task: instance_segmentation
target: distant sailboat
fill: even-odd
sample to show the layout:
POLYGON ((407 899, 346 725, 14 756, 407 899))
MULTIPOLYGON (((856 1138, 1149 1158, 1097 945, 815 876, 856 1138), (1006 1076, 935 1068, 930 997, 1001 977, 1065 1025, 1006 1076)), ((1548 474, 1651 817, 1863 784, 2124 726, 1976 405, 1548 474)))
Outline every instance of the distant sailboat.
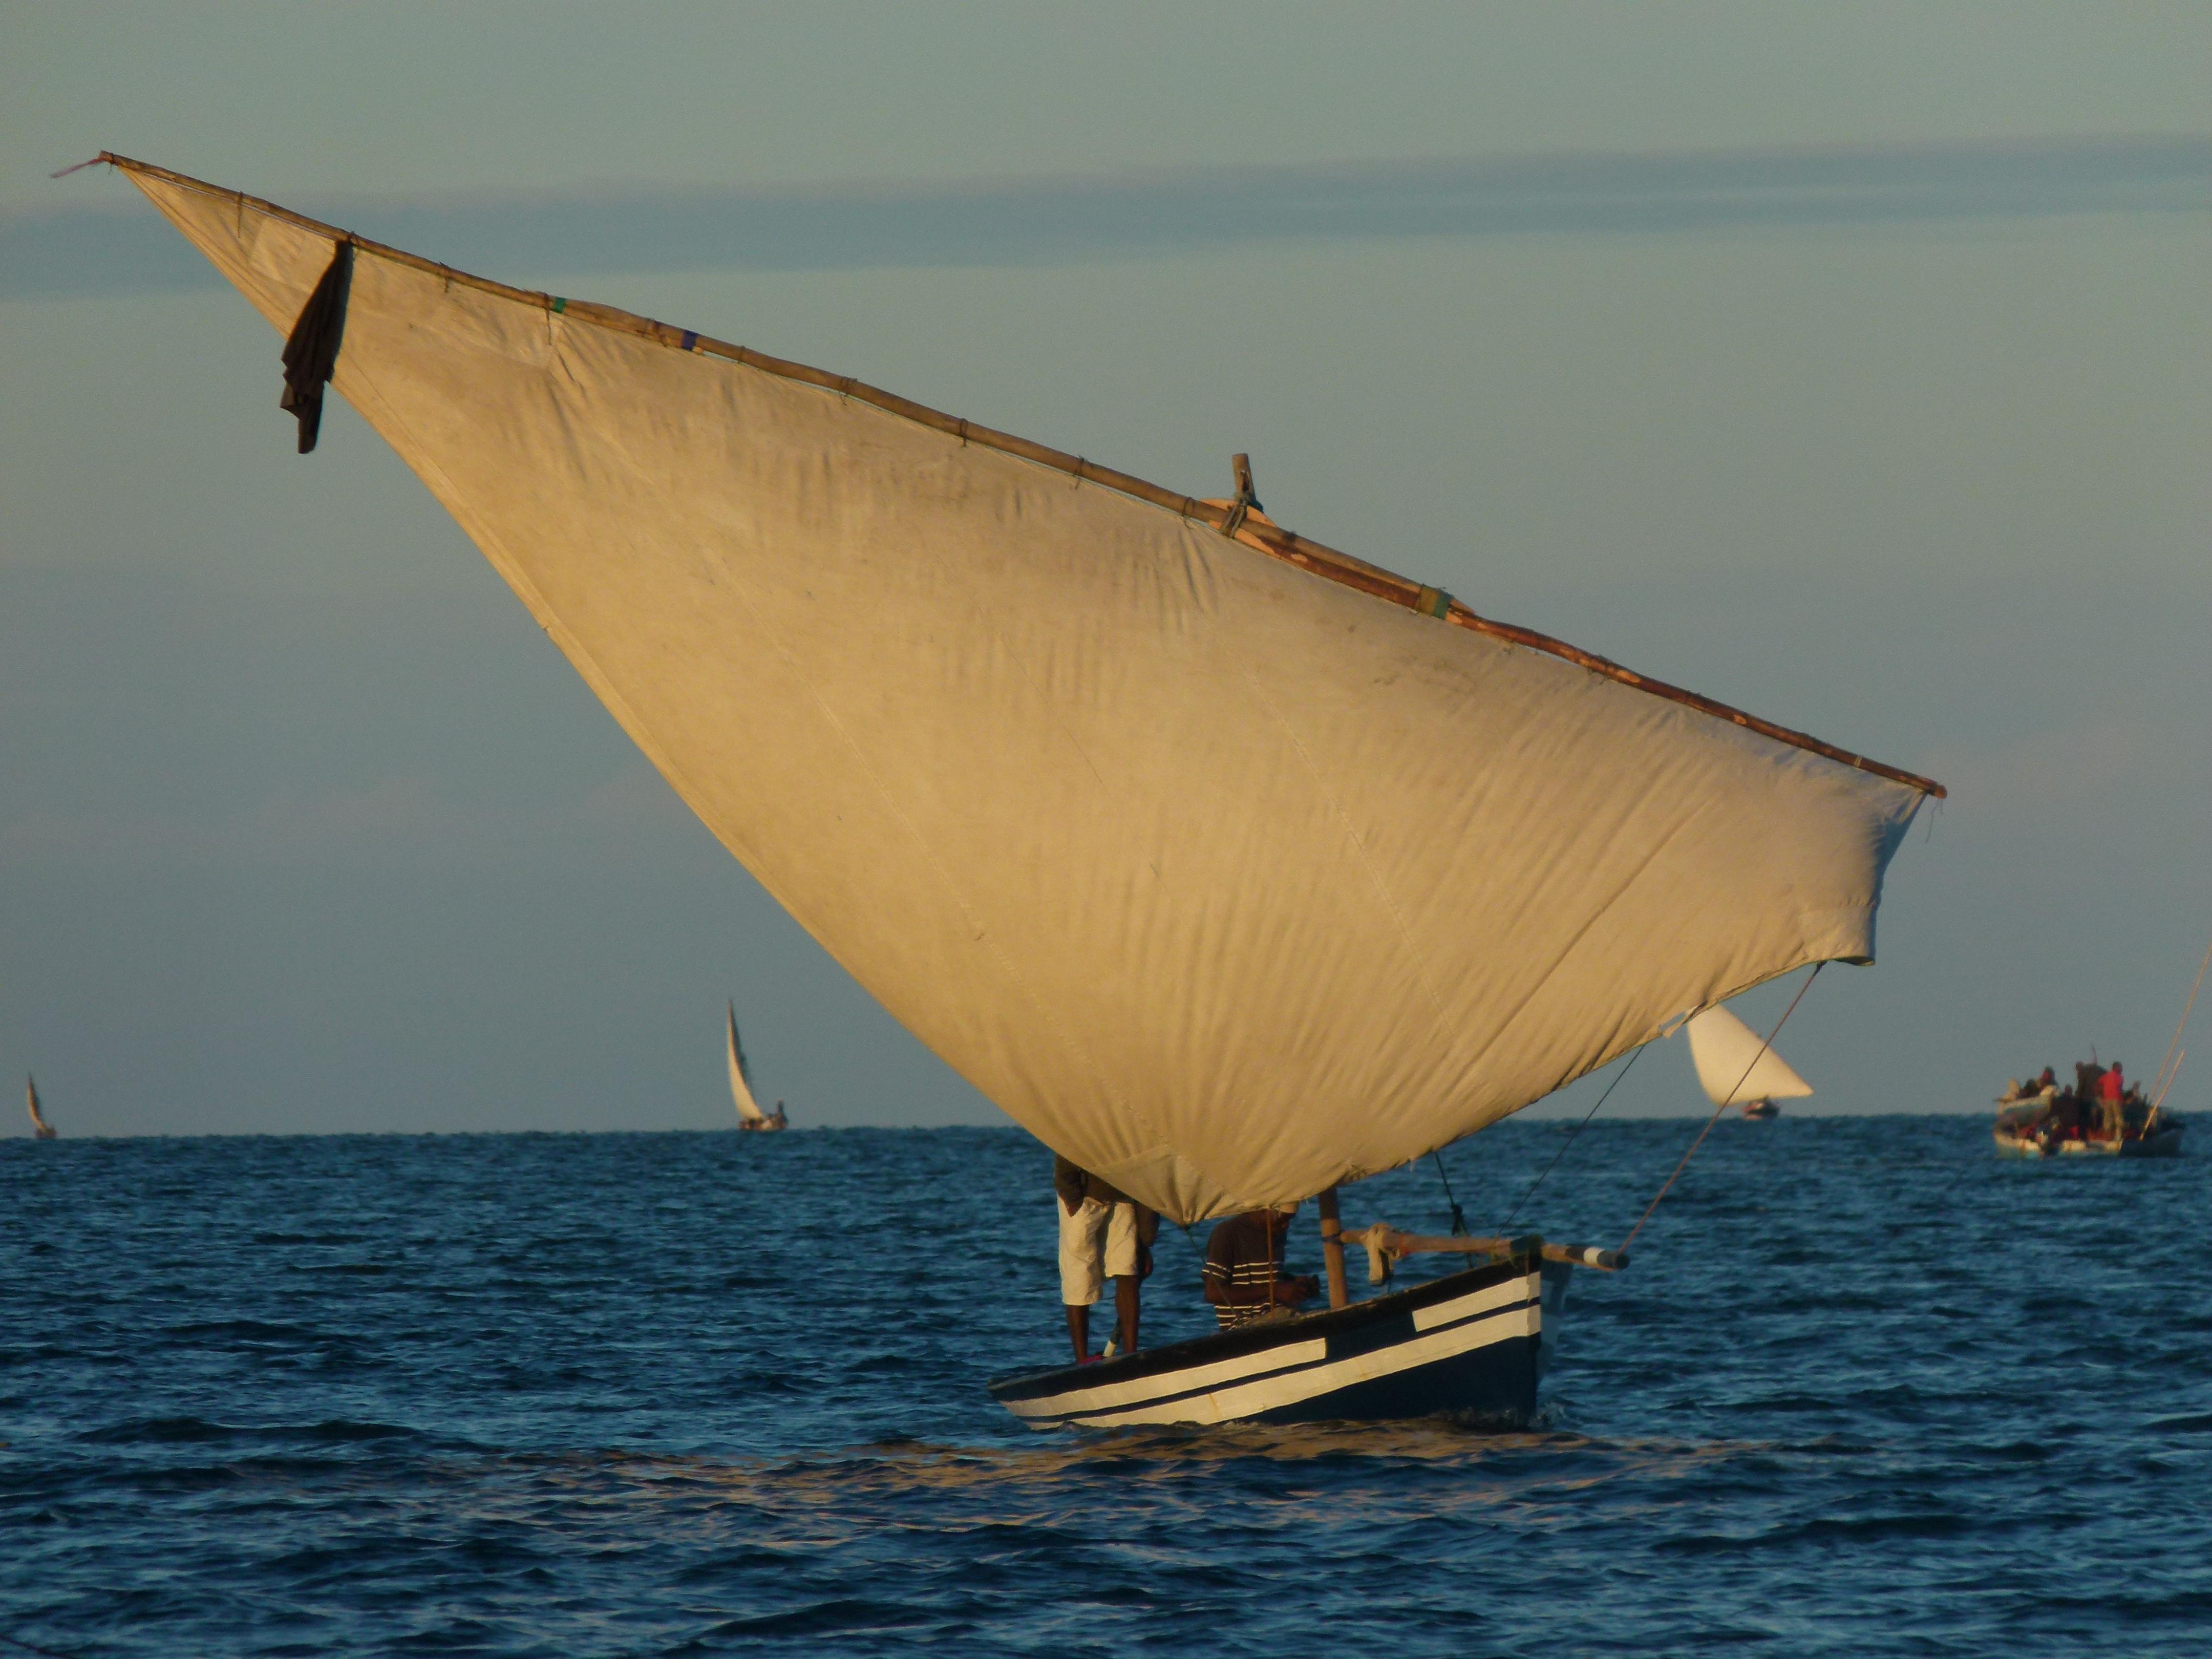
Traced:
POLYGON ((27 1073, 27 1097, 28 1114, 33 1127, 35 1138, 43 1140, 58 1139, 58 1131, 43 1117, 40 1102, 35 1086, 34 1079, 27 1073))
POLYGON ((1777 1099, 1810 1097, 1814 1090, 1759 1036, 1724 1007, 1715 1006, 1693 1017, 1687 1024, 1690 1048, 1702 1087, 1716 1106, 1738 1105, 1747 1119, 1768 1119, 1778 1115, 1777 1099))
POLYGON ((763 1111, 752 1092, 749 1065, 743 1052, 734 1018, 733 1003, 729 1006, 726 1028, 728 1073, 732 1093, 742 1131, 774 1131, 788 1127, 782 1102, 778 1101, 773 1115, 763 1111))

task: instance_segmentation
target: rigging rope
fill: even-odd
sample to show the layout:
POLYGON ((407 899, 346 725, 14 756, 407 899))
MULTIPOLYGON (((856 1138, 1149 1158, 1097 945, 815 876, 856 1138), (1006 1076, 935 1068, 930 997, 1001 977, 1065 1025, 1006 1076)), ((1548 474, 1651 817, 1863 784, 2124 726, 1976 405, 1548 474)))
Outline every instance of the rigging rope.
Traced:
POLYGON ((1441 1160, 1440 1152, 1433 1149, 1431 1155, 1443 1182, 1450 1212, 1450 1223, 1454 1237, 1464 1237, 1468 1231, 1462 1210, 1453 1194, 1448 1174, 1441 1160))
POLYGON ((1767 1036, 1738 1080, 1722 1097, 1710 1119, 1619 1249, 1625 1255, 1647 1221, 1680 1176, 1735 1096, 1771 1047, 1772 1042, 1826 963, 1814 963, 1811 973, 1767 1036))
POLYGON ((1583 1120, 1572 1129, 1550 1162, 1516 1201, 1500 1225, 1499 1231, 1502 1234, 1509 1230, 1513 1220, 1537 1189, 1559 1164, 1568 1149, 1625 1078, 1644 1050, 1644 1046, 1632 1051, 1627 1062, 1618 1073, 1583 1120))
MULTIPOLYGON (((1452 1234, 1455 1237, 1467 1237, 1468 1230, 1462 1209, 1454 1195, 1447 1172, 1442 1162, 1439 1150, 1432 1149, 1431 1156, 1444 1187, 1445 1195, 1449 1207, 1452 1234)), ((1470 1266, 1474 1265, 1474 1256, 1470 1253, 1464 1257, 1470 1266)))
POLYGON ((2179 1070, 2181 1041, 2209 968, 2212 968, 2212 945, 2208 945, 2208 950, 2184 1009, 2180 1022, 2154 1084, 2151 1097, 2154 1111, 2160 1106, 2179 1070))

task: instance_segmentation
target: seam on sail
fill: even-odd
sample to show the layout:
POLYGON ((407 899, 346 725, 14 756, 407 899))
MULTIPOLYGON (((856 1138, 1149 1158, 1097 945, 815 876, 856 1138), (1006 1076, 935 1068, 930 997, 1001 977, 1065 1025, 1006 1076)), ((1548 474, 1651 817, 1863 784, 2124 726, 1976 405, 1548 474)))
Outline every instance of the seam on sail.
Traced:
MULTIPOLYGON (((1221 530, 1229 510, 994 428, 981 427, 861 382, 696 333, 682 349, 732 361, 777 377, 822 386, 910 422, 947 432, 1073 477, 1079 483, 1087 478, 1137 501, 1221 530)), ((1604 679, 1678 703, 1768 738, 1942 799, 1948 793, 1942 785, 1665 682, 1637 673, 1607 659, 1539 632, 1480 616, 1457 599, 1446 599, 1442 615, 1450 624, 1559 658, 1604 679)), ((1279 529, 1263 538, 1247 524, 1238 524, 1231 538, 1268 556, 1405 609, 1420 611, 1425 586, 1319 542, 1279 529)), ((307 217, 270 202, 104 150, 97 160, 219 198, 325 235, 353 237, 356 248, 413 268, 444 271, 436 263, 307 217)), ((689 331, 611 307, 578 301, 573 315, 613 331, 673 346, 689 331)), ((456 270, 448 276, 503 300, 551 310, 556 297, 456 270)))

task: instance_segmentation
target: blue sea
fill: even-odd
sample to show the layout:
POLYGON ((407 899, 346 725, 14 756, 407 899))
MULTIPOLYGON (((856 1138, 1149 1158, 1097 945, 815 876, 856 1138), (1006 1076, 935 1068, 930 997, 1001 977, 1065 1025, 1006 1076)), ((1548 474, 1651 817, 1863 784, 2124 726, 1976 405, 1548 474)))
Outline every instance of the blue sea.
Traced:
MULTIPOLYGON (((0 1655, 1284 1654, 2202 1655, 2212 1648, 2212 1162, 2002 1163, 1979 1119, 1788 1118, 1720 1124, 1617 1274, 1577 1276, 1538 1427, 1500 1435, 1444 1424, 1032 1435, 988 1400, 984 1380, 1062 1355, 1048 1154, 1004 1130, 138 1139, 0 1143, 0 1655)), ((1582 1135, 1516 1222, 1566 1243, 1616 1244, 1698 1126, 1602 1121, 1582 1135)), ((1511 1122, 1452 1151, 1446 1167, 1472 1225, 1494 1227, 1562 1142, 1563 1125, 1511 1122)), ((1204 1331, 1195 1241, 1167 1229, 1146 1302, 1148 1342, 1204 1331)), ((1426 1164, 1346 1190, 1346 1219, 1438 1230, 1449 1218, 1436 1168, 1426 1164)), ((1309 1206, 1292 1264, 1318 1265, 1309 1206)))

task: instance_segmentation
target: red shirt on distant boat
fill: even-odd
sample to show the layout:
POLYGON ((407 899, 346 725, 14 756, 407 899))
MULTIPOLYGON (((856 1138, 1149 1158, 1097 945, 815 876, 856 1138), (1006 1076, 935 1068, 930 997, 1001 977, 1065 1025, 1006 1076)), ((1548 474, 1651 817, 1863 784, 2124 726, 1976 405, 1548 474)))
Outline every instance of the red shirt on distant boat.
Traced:
POLYGON ((2117 1103, 2124 1098, 2124 1086, 2121 1064, 2116 1060, 2111 1068, 2105 1073, 2099 1083, 2099 1097, 2104 1101, 2117 1103))

